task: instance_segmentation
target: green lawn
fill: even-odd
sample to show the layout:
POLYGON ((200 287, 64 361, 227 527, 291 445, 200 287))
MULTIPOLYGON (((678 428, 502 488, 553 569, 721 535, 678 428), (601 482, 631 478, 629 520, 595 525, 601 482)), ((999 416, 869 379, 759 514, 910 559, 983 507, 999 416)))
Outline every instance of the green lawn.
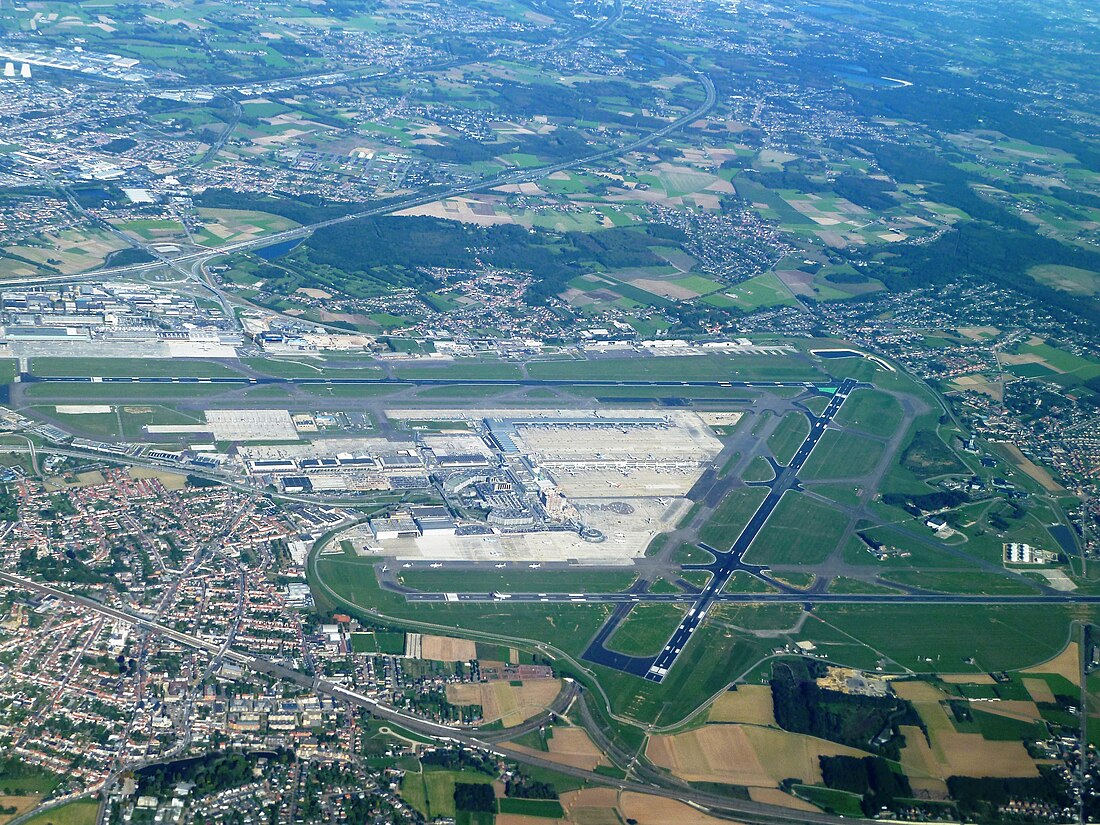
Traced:
POLYGON ((756 511, 767 495, 767 489, 753 488, 735 490, 729 493, 699 532, 699 537, 701 541, 719 550, 726 550, 734 542, 749 519, 756 511))
POLYGON ((156 358, 73 358, 40 357, 30 359, 30 374, 41 377, 78 377, 82 376, 115 377, 239 377, 239 372, 222 363, 200 359, 156 358))
POLYGON ((372 565, 376 558, 353 559, 343 556, 325 556, 317 560, 316 569, 323 581, 341 597, 352 603, 334 602, 316 582, 311 570, 310 581, 320 609, 335 609, 342 611, 356 605, 368 619, 368 609, 375 608, 382 614, 399 619, 426 622, 449 628, 462 628, 520 639, 536 639, 548 642, 572 654, 579 654, 610 612, 606 605, 578 604, 440 603, 409 603, 401 596, 379 588, 372 565))
POLYGON ((625 591, 637 579, 636 574, 630 571, 533 571, 525 568, 501 571, 496 570, 460 571, 443 569, 401 570, 399 576, 405 586, 430 592, 480 592, 493 591, 516 592, 599 593, 625 591))
POLYGON ((443 363, 428 365, 402 365, 395 368, 395 375, 400 378, 409 379, 422 379, 504 380, 519 379, 522 375, 521 369, 517 364, 501 362, 458 361, 453 363, 443 363))
POLYGON ((875 436, 888 437, 894 434, 901 425, 904 415, 900 405, 894 397, 885 393, 860 389, 851 395, 845 402, 835 419, 838 424, 847 427, 853 427, 875 436))
POLYGON ((800 564, 811 565, 823 563, 837 546, 848 523, 847 516, 798 492, 787 492, 749 549, 745 559, 754 564, 800 564))
POLYGON ((742 474, 742 479, 746 481, 769 481, 773 478, 775 474, 771 466, 765 458, 761 456, 756 456, 748 465, 742 474))
POLYGON ((809 421, 803 413, 791 411, 784 416, 768 440, 768 446, 777 462, 784 466, 789 463, 810 432, 810 426, 809 421))
POLYGON ((274 358, 249 358, 241 360, 243 364, 265 375, 282 378, 355 378, 366 379, 381 378, 383 374, 382 369, 376 366, 344 366, 329 361, 272 359, 274 358))
POLYGON ((404 653, 405 647, 405 634, 400 631, 383 631, 379 630, 351 634, 351 641, 354 652, 361 653, 379 653, 391 655, 400 655, 404 653))
POLYGON ((790 292, 773 272, 767 272, 739 284, 726 292, 733 300, 736 306, 747 311, 751 311, 764 307, 780 305, 792 305, 796 303, 790 292))
MULTIPOLYGON (((850 636, 917 672, 979 672, 1020 669, 1051 658, 1064 647, 1069 636, 1071 618, 1095 621, 1100 613, 1095 607, 1040 605, 1029 606, 919 605, 892 604, 888 605, 819 605, 813 613, 850 636), (976 664, 966 662, 972 656, 976 664)), ((806 624, 807 633, 814 625, 806 624)))
POLYGON ((801 475, 805 480, 824 479, 859 478, 873 471, 884 452, 883 444, 851 431, 827 430, 811 453, 804 466, 801 475))
POLYGON ((965 593, 991 595, 1026 595, 1035 591, 1024 582, 1017 578, 990 573, 974 571, 947 572, 916 571, 895 571, 882 574, 885 580, 945 593, 965 593))
POLYGON ((586 361, 529 362, 528 373, 532 378, 570 380, 716 380, 821 380, 825 376, 802 356, 766 356, 748 355, 738 356, 705 355, 686 357, 663 356, 657 357, 609 358, 586 361))
POLYGON ((79 404, 98 403, 139 404, 146 401, 153 402, 169 399, 203 399, 223 394, 239 388, 234 385, 190 384, 87 383, 77 385, 67 382, 27 384, 23 390, 28 400, 68 404, 75 403, 79 404))
POLYGON ((610 649, 633 656, 646 656, 658 653, 682 619, 687 609, 685 605, 655 603, 640 603, 634 607, 609 640, 607 645, 610 649))

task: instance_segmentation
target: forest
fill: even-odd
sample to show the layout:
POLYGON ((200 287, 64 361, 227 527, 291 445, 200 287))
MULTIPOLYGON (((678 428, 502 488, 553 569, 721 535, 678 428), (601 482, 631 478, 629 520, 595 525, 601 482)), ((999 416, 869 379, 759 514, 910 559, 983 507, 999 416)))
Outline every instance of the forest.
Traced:
POLYGON ((784 660, 774 663, 770 682, 776 721, 783 730, 807 734, 872 752, 893 759, 898 759, 904 738, 898 731, 898 725, 911 725, 923 728, 923 722, 909 703, 893 695, 880 697, 842 693, 821 688, 814 682, 816 662, 808 663, 803 660, 784 660))

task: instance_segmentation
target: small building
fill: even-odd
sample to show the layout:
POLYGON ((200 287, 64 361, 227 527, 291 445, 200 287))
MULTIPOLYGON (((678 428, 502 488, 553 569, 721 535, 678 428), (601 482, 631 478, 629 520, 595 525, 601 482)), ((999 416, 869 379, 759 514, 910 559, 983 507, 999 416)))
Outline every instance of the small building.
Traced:
POLYGON ((1049 563, 1050 559, 1049 554, 1045 551, 1025 543, 1010 542, 1003 544, 1003 560, 1005 564, 1032 565, 1039 565, 1049 563))

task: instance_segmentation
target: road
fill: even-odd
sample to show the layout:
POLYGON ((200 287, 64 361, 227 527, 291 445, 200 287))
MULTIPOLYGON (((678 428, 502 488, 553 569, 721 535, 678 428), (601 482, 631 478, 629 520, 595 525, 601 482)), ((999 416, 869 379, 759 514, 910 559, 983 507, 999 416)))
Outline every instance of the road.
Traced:
POLYGON ((387 720, 420 734, 489 751, 516 762, 551 770, 595 784, 641 793, 656 795, 706 807, 718 812, 732 814, 747 825, 769 825, 782 822, 797 822, 830 825, 843 822, 843 818, 801 811, 793 812, 782 808, 679 787, 670 787, 610 777, 591 771, 571 767, 491 740, 492 734, 477 734, 414 716, 387 706, 370 697, 325 679, 317 678, 258 657, 251 656, 173 629, 144 617, 110 607, 92 599, 24 578, 0 572, 0 582, 78 605, 92 612, 163 636, 190 648, 204 651, 255 671, 268 674, 364 709, 378 718, 387 720))

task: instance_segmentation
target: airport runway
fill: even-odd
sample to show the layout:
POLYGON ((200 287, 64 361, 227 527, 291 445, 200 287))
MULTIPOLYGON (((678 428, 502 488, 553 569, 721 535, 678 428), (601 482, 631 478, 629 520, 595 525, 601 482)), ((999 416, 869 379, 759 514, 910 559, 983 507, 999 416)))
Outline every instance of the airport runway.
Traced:
MULTIPOLYGON (((738 604, 882 604, 947 604, 972 605, 1099 604, 1100 594, 1085 594, 1053 592, 1016 595, 951 594, 931 593, 892 593, 852 594, 821 592, 801 592, 792 589, 779 593, 715 593, 711 601, 738 604)), ((621 592, 611 593, 504 593, 491 591, 487 592, 441 593, 403 593, 409 602, 464 602, 569 603, 632 604, 645 603, 697 603, 701 594, 677 593, 662 593, 658 594, 621 592)))
MULTIPOLYGON (((838 383, 811 382, 623 381, 531 381, 540 384, 575 384, 580 383, 623 386, 672 386, 801 387, 833 394, 825 408, 819 416, 809 414, 810 432, 786 467, 777 467, 776 479, 759 485, 769 487, 768 493, 728 551, 706 547, 715 557, 713 564, 693 566, 711 571, 711 579, 699 594, 606 593, 431 593, 400 590, 410 602, 484 602, 595 603, 616 604, 615 610, 590 643, 582 657, 587 661, 631 673, 655 682, 661 682, 715 601, 738 601, 748 603, 806 603, 832 601, 851 603, 926 598, 939 604, 940 597, 934 594, 928 596, 820 594, 799 593, 777 583, 782 592, 775 594, 723 594, 723 589, 735 571, 745 570, 759 577, 762 568, 744 563, 743 557, 787 491, 799 488, 798 474, 852 391, 867 384, 848 378, 838 383), (652 657, 631 657, 608 649, 605 644, 634 605, 643 602, 692 603, 691 608, 658 655, 652 657)), ((524 384, 524 379, 499 383, 524 384)))
POLYGON ((837 381, 762 381, 672 380, 552 379, 522 378, 508 379, 412 378, 378 378, 270 377, 249 378, 244 376, 193 377, 141 376, 128 377, 116 376, 78 376, 40 377, 24 373, 20 375, 20 383, 188 384, 241 385, 283 385, 306 386, 327 385, 400 386, 485 385, 506 387, 575 386, 752 388, 762 389, 782 387, 812 389, 827 392, 837 389, 837 381))
POLYGON ((770 491, 727 552, 717 552, 717 562, 709 567, 713 574, 703 591, 695 597, 692 606, 661 651, 654 657, 626 657, 606 648, 605 643, 629 609, 617 609, 590 644, 582 657, 587 661, 626 671, 655 682, 661 682, 704 619, 709 608, 721 595, 723 589, 735 571, 743 568, 742 558, 764 526, 786 492, 798 488, 798 474, 806 461, 851 392, 862 384, 850 378, 841 382, 821 415, 811 418, 810 432, 790 462, 768 486, 770 491))

